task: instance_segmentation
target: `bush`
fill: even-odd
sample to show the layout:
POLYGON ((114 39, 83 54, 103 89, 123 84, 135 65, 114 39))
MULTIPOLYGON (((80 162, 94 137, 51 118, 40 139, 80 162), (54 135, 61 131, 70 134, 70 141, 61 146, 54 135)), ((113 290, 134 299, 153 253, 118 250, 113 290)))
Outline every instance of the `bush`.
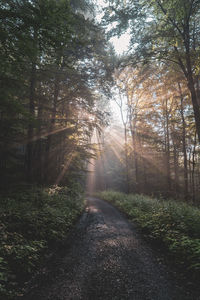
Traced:
POLYGON ((170 254, 174 256, 179 264, 184 265, 188 271, 192 271, 196 275, 200 275, 200 209, 196 208, 184 203, 177 203, 174 201, 166 201, 157 199, 153 199, 150 197, 142 195, 127 195, 122 193, 111 191, 105 191, 98 194, 99 197, 112 203, 129 216, 132 221, 136 221, 143 230, 152 239, 163 243, 168 250, 170 254))
POLYGON ((0 200, 0 206, 1 210, 0 215, 0 293, 4 299, 12 299, 24 292, 19 286, 23 286, 23 282, 28 279, 45 263, 45 259, 47 252, 51 251, 65 240, 68 232, 70 228, 82 211, 83 207, 83 199, 79 189, 76 186, 76 191, 66 188, 55 187, 47 189, 35 188, 27 191, 21 192, 6 198, 2 197, 0 200))

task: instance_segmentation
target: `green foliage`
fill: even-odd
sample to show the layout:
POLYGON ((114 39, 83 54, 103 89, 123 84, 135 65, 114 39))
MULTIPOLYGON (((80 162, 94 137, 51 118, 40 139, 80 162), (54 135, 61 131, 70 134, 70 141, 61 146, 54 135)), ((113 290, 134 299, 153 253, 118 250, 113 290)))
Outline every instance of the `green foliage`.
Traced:
POLYGON ((136 221, 139 225, 150 238, 158 241, 164 244, 169 251, 176 259, 177 263, 184 265, 188 271, 193 271, 195 275, 200 273, 200 210, 185 203, 177 203, 173 201, 166 201, 157 199, 153 199, 150 197, 142 195, 127 195, 122 193, 111 191, 100 192, 98 196, 105 200, 110 202, 119 208, 129 216, 131 220, 136 221))
POLYGON ((78 153, 72 162, 76 161, 80 166, 87 157, 89 139, 94 129, 104 123, 104 113, 96 108, 96 103, 101 100, 101 95, 95 92, 98 88, 102 94, 108 94, 109 88, 109 83, 112 79, 113 64, 106 52, 110 48, 106 42, 104 31, 97 25, 93 19, 87 17, 88 12, 92 12, 92 6, 89 1, 77 1, 47 0, 33 1, 1 0, 0 5, 0 33, 0 124, 1 128, 0 137, 0 172, 2 179, 0 184, 3 188, 7 188, 14 183, 23 181, 41 184, 60 184, 63 177, 58 179, 65 166, 69 164, 69 160, 72 153, 78 153))
POLYGON ((57 247, 65 240, 68 232, 72 225, 80 214, 83 208, 83 201, 80 188, 76 183, 74 187, 68 188, 55 187, 46 189, 34 188, 31 190, 19 193, 14 198, 13 194, 6 198, 2 196, 0 203, 1 208, 0 219, 0 291, 4 298, 13 299, 18 293, 22 294, 24 290, 20 290, 20 285, 22 286, 24 281, 29 279, 45 262, 45 258, 48 252, 57 247))

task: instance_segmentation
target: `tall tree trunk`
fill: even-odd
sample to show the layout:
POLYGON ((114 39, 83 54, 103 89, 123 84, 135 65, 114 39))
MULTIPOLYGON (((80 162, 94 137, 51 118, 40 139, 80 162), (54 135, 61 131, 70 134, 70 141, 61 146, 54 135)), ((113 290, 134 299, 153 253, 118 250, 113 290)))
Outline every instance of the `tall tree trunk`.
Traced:
POLYGON ((33 35, 34 41, 35 53, 33 57, 32 58, 31 67, 30 80, 30 84, 29 105, 29 111, 31 119, 29 123, 27 137, 28 135, 27 152, 27 177, 29 182, 33 182, 34 168, 34 140, 33 142, 34 134, 34 128, 33 121, 35 117, 35 99, 36 79, 36 67, 38 52, 37 54, 38 46, 38 32, 37 28, 34 28, 34 37, 33 35))
POLYGON ((190 91, 192 103, 193 105, 194 115, 196 127, 197 132, 199 141, 200 143, 200 108, 198 103, 197 94, 194 87, 194 82, 192 74, 193 73, 189 74, 188 75, 188 87, 190 91))
POLYGON ((197 98, 198 104, 200 108, 200 77, 198 76, 196 76, 195 81, 196 88, 197 98))
POLYGON ((37 165, 37 174, 38 182, 41 184, 43 181, 43 160, 42 143, 42 137, 41 139, 42 131, 42 125, 43 109, 41 95, 39 95, 38 98, 38 115, 37 122, 38 120, 37 135, 36 147, 37 151, 36 157, 37 165))
POLYGON ((55 80, 54 86, 54 90, 53 105, 51 119, 48 135, 46 147, 46 157, 45 162, 46 176, 46 181, 48 182, 52 176, 51 177, 50 166, 51 166, 50 159, 51 155, 50 155, 52 144, 53 135, 53 131, 55 127, 56 117, 57 106, 59 91, 59 80, 57 77, 55 80))
POLYGON ((126 171, 126 192, 129 193, 130 191, 130 186, 129 171, 128 156, 128 148, 127 133, 127 128, 125 123, 124 126, 124 131, 125 147, 125 155, 126 171))
POLYGON ((189 148, 188 159, 188 176, 189 182, 188 186, 189 190, 188 194, 191 195, 192 185, 192 160, 191 162, 192 154, 192 150, 193 149, 189 148))
POLYGON ((173 151, 174 167, 174 172, 175 176, 174 174, 175 188, 175 193, 177 197, 179 194, 179 170, 178 159, 178 155, 177 146, 174 138, 172 139, 173 145, 173 151))
MULTIPOLYGON (((31 118, 28 128, 28 134, 27 153, 27 177, 29 182, 32 182, 33 180, 33 144, 34 130, 33 121, 31 118)), ((33 61, 32 65, 30 81, 30 87, 29 106, 29 112, 31 117, 34 118, 35 110, 35 96, 36 76, 36 63, 34 62, 33 61)))
POLYGON ((196 162, 195 161, 196 150, 197 136, 196 132, 195 131, 195 135, 194 146, 192 156, 192 199, 194 203, 196 199, 195 186, 195 166, 196 162))
POLYGON ((183 96, 180 83, 178 83, 178 85, 181 101, 181 110, 180 110, 182 122, 182 150, 184 158, 184 195, 186 201, 188 198, 188 171, 187 160, 186 143, 186 126, 184 112, 183 100, 183 96))
POLYGON ((133 151, 134 158, 135 174, 135 192, 138 193, 139 191, 138 187, 139 188, 138 184, 139 180, 138 175, 138 158, 137 147, 137 143, 136 126, 136 121, 135 121, 133 126, 132 121, 130 125, 132 141, 133 151))
POLYGON ((193 106, 195 120, 197 133, 199 141, 200 143, 200 109, 198 101, 197 93, 195 89, 195 81, 193 75, 191 59, 190 46, 190 33, 189 22, 188 22, 185 28, 185 37, 184 41, 186 52, 186 56, 187 74, 187 78, 188 86, 191 96, 191 98, 193 106))
MULTIPOLYGON (((124 128, 124 133, 125 151, 125 155, 126 173, 126 192, 129 193, 130 191, 130 184, 129 171, 128 154, 128 147, 127 130, 127 115, 125 119, 124 117, 123 110, 123 101, 120 88, 119 89, 119 95, 120 103, 116 102, 118 105, 120 110, 121 118, 124 128)), ((127 96, 128 98, 128 95, 127 96)))
POLYGON ((166 172, 168 192, 169 191, 171 190, 171 183, 170 160, 170 148, 169 131, 169 114, 167 105, 168 103, 168 99, 166 99, 165 102, 165 116, 166 120, 165 133, 165 144, 166 162, 166 172))

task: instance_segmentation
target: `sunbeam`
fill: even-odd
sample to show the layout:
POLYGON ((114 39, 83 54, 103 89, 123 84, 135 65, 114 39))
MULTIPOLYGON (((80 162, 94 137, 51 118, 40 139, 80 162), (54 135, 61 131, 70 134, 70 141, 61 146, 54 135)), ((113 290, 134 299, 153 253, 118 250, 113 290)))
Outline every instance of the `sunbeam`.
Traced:
POLYGON ((61 172, 57 178, 55 182, 56 185, 59 185, 60 182, 70 166, 70 165, 72 161, 76 156, 77 154, 76 152, 72 152, 68 157, 68 159, 64 166, 63 170, 61 172))

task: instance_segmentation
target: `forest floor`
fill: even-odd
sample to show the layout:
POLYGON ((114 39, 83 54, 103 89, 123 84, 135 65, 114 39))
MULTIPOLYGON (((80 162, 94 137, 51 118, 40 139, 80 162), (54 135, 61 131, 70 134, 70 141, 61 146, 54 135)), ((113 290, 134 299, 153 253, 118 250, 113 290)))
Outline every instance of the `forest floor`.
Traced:
POLYGON ((181 279, 174 275, 174 270, 163 261, 159 251, 149 245, 143 238, 136 225, 129 222, 124 215, 111 205, 104 201, 93 197, 88 197, 86 210, 80 219, 76 227, 69 238, 65 248, 61 252, 50 268, 47 275, 40 279, 23 299, 28 300, 66 300, 70 299, 75 300, 83 299, 84 300, 107 299, 112 300, 116 299, 121 300, 176 300, 180 299, 185 300, 195 300, 200 299, 200 295, 193 289, 189 290, 181 279))

